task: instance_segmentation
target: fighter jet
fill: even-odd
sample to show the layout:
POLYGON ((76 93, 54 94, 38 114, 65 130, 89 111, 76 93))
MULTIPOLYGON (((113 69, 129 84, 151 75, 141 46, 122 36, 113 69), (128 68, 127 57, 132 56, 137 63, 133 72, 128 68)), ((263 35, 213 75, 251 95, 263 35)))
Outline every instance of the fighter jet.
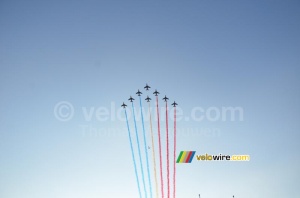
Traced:
POLYGON ((126 108, 127 105, 123 102, 123 105, 122 103, 121 107, 126 108))
POLYGON ((139 91, 135 93, 139 95, 137 96, 139 96, 143 93, 138 90, 139 91))
POLYGON ((159 96, 157 95, 160 94, 155 88, 155 92, 152 94, 155 94, 155 96, 159 96))
POLYGON ((175 101, 172 103, 173 107, 177 107, 175 106, 178 105, 175 101))
POLYGON ((150 102, 151 99, 148 95, 147 98, 144 100, 147 100, 147 102, 150 102))
POLYGON ((136 100, 130 96, 130 98, 128 100, 131 102, 133 102, 133 100, 136 100))
POLYGON ((162 99, 166 102, 168 102, 166 101, 170 99, 166 97, 166 94, 165 97, 162 99))
POLYGON ((147 84, 145 84, 147 85, 143 88, 146 89, 148 92, 149 88, 152 88, 147 84))

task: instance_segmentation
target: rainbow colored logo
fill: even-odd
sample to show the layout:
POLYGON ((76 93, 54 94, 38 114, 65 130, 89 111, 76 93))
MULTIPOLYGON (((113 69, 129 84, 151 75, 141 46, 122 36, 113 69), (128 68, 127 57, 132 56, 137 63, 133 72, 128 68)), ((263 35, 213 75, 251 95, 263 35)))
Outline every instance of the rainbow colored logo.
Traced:
POLYGON ((196 152, 197 151, 181 151, 177 159, 176 163, 191 163, 193 159, 196 152))

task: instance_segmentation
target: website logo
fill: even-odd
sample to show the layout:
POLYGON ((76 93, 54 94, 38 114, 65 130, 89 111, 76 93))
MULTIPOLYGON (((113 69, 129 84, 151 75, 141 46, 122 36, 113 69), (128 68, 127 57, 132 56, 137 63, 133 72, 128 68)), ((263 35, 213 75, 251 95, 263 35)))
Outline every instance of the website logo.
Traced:
POLYGON ((191 163, 193 159, 196 152, 197 151, 181 151, 177 159, 176 163, 191 163))
POLYGON ((196 157, 196 160, 199 161, 250 161, 250 155, 226 155, 219 153, 221 154, 215 155, 207 154, 207 153, 198 155, 200 154, 195 155, 196 151, 181 151, 177 159, 176 163, 190 163, 192 162, 194 157, 196 157))
POLYGON ((196 157, 198 161, 250 161, 250 155, 225 155, 220 153, 219 155, 211 155, 206 153, 202 155, 197 155, 196 157))

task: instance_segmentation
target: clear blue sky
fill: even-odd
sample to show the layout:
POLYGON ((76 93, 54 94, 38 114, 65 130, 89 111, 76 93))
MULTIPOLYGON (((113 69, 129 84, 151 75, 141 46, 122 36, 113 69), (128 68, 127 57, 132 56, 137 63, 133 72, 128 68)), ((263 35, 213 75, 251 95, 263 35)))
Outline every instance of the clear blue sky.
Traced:
POLYGON ((146 82, 179 103, 186 115, 195 107, 242 107, 244 111, 244 121, 178 121, 178 128, 199 130, 198 135, 179 133, 178 150, 194 150, 199 153, 250 154, 251 162, 196 162, 186 165, 178 164, 178 198, 196 197, 200 192, 203 198, 241 197, 246 198, 270 197, 275 198, 288 197, 298 197, 300 178, 299 130, 300 72, 300 22, 299 1, 256 0, 248 1, 217 0, 163 1, 67 1, 1 0, 0 8, 0 198, 61 198, 138 197, 125 122, 117 120, 98 121, 93 113, 89 122, 85 117, 93 108, 105 107, 111 110, 111 102, 115 103, 117 107, 138 89, 142 89, 146 82), (69 101, 74 107, 74 117, 65 123, 57 120, 53 113, 55 105, 61 101, 69 101), (90 133, 83 135, 83 126, 98 129, 97 136, 90 133), (202 133, 206 129, 218 129, 218 135, 209 135, 202 133), (119 133, 105 133, 110 129, 117 129, 119 133))

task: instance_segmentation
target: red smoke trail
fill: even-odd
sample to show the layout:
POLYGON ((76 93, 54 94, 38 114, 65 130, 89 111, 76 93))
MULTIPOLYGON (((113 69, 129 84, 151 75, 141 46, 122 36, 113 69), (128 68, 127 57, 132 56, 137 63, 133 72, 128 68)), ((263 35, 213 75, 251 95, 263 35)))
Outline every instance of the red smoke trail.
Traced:
POLYGON ((173 158, 174 162, 173 160, 174 164, 173 162, 174 167, 173 178, 173 198, 175 198, 176 192, 176 105, 174 108, 174 149, 173 158))
POLYGON ((161 184, 161 188, 162 198, 164 198, 164 190, 163 179, 162 164, 162 157, 161 142, 160 126, 159 112, 158 103, 158 96, 156 96, 156 104, 157 112, 158 128, 158 133, 159 145, 159 149, 160 165, 160 170, 161 184))
POLYGON ((169 141, 168 126, 168 112, 167 99, 166 102, 166 139, 167 143, 166 141, 167 149, 167 178, 168 192, 167 197, 170 198, 170 178, 169 163, 169 141))

